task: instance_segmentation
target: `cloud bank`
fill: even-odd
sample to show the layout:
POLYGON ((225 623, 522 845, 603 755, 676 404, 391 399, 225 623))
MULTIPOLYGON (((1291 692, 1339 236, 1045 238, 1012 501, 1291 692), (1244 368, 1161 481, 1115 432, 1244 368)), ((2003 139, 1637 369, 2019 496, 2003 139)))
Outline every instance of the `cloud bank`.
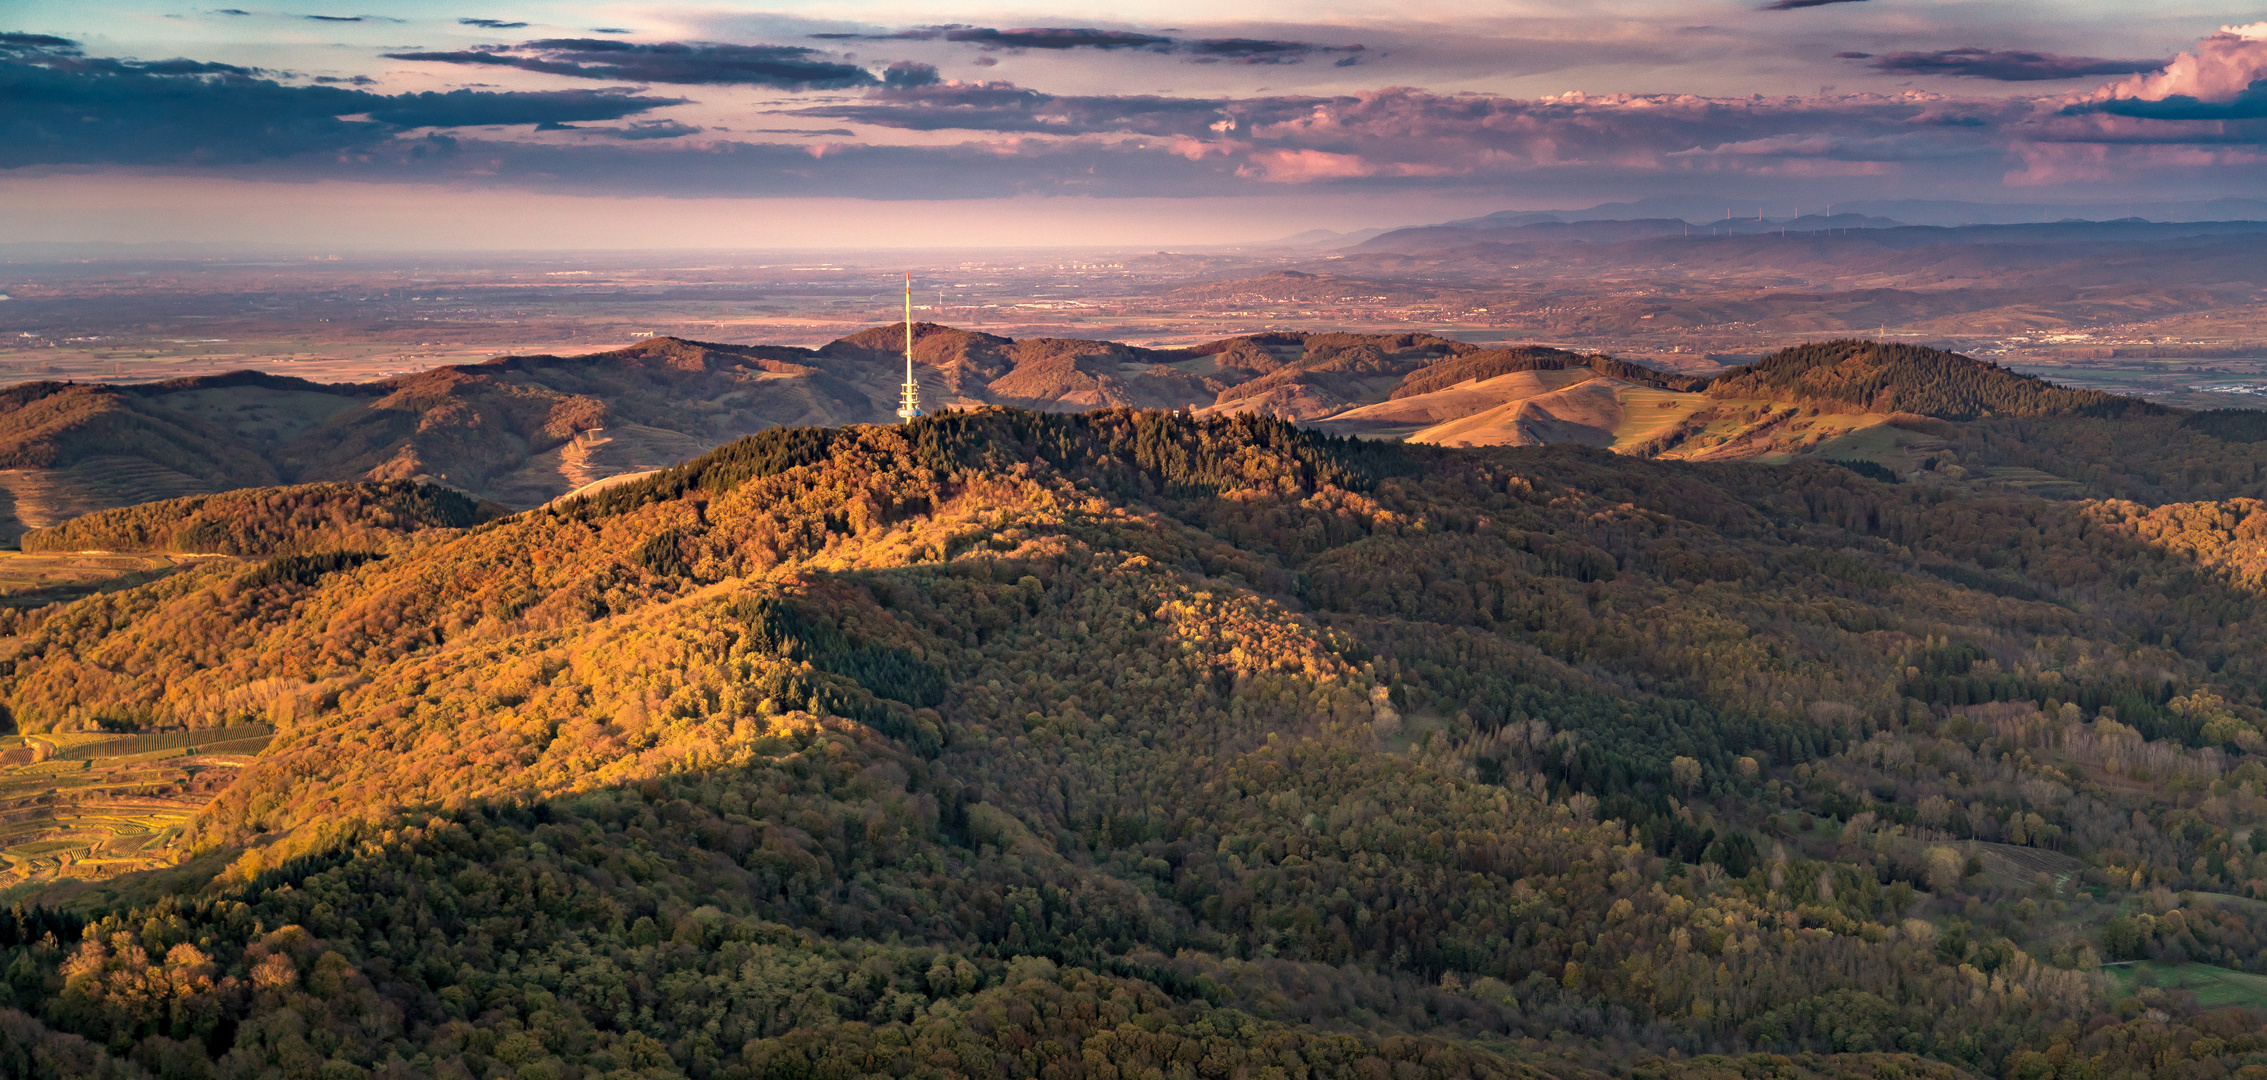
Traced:
POLYGON ((257 69, 180 59, 149 62, 84 56, 74 41, 37 35, 0 35, 0 101, 0 168, 68 164, 227 166, 319 155, 360 154, 382 149, 419 157, 434 151, 432 141, 396 138, 412 129, 560 124, 621 119, 685 101, 622 90, 497 91, 473 90, 384 95, 326 85, 290 86, 257 69))
POLYGON ((384 54, 391 59, 477 66, 505 67, 594 80, 653 82, 683 85, 751 85, 791 90, 840 89, 875 85, 881 81, 863 68, 822 58, 817 49, 795 46, 663 42, 641 43, 601 39, 544 39, 513 46, 438 52, 400 52, 384 54))
MULTIPOLYGON (((2155 71, 2154 62, 1969 48, 1881 56, 1851 55, 1882 69, 2024 84, 2118 67, 2125 76, 2086 94, 2002 98, 1913 92, 1711 97, 1681 94, 1567 94, 1537 99, 1403 87, 1349 93, 1059 94, 1006 81, 947 80, 934 65, 903 60, 870 67, 797 45, 617 41, 574 37, 444 52, 388 54, 475 69, 512 68, 574 79, 690 88, 667 95, 608 87, 504 91, 485 87, 396 95, 209 61, 89 57, 72 40, 39 34, 0 33, 0 168, 82 165, 640 195, 817 195, 881 199, 986 198, 1047 193, 1099 198, 1313 192, 1579 192, 1583 196, 1723 189, 1760 198, 1850 197, 1852 191, 1910 191, 1917 186, 1970 194, 2011 186, 2100 184, 2105 178, 2220 177, 2223 184, 2252 184, 2267 157, 2267 27, 2231 27, 2155 71), (710 99, 801 125, 732 130, 745 120, 657 111, 710 99), (750 101, 746 89, 826 92, 783 101, 750 101)), ((1300 49, 1262 37, 1125 41, 1132 31, 1071 30, 1004 38, 1059 52, 1160 53, 1181 59, 1260 60, 1300 49)), ((934 41, 956 33, 980 49, 1005 46, 985 27, 922 28, 934 41)))
POLYGON ((876 33, 838 32, 815 33, 808 36, 823 40, 898 41, 939 41, 973 44, 985 49, 1063 51, 1083 49, 1181 54, 1198 63, 1292 64, 1316 56, 1343 54, 1342 65, 1359 60, 1357 55, 1366 51, 1361 44, 1334 46, 1295 40, 1240 38, 1177 38, 1162 34, 1087 27, 1033 27, 1006 29, 954 24, 876 33))
POLYGON ((2155 72, 2166 67, 2168 60, 2127 60, 2065 56, 2049 53, 1964 47, 1928 52, 1902 52, 1876 57, 1866 53, 1851 52, 1836 54, 1838 58, 1872 59, 1874 69, 1897 74, 1948 75, 2011 82, 2043 81, 2155 72))

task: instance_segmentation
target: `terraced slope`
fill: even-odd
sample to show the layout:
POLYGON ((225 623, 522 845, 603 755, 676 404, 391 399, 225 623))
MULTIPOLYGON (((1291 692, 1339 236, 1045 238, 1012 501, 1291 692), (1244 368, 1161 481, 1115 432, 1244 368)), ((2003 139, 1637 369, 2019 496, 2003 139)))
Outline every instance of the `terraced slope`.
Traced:
POLYGON ((0 889, 46 881, 95 878, 173 865, 188 853, 182 837, 193 816, 235 781, 238 771, 252 764, 274 734, 265 724, 241 724, 227 727, 117 737, 100 734, 52 734, 0 739, 0 889))

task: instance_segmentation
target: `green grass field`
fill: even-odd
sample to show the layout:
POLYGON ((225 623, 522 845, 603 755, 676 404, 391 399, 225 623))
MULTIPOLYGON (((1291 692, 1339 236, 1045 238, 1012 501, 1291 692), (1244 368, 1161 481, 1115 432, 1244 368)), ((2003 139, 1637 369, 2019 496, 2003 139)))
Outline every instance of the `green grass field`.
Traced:
POLYGON ((1670 391, 1631 385, 1618 393, 1623 409, 1623 422, 1614 429, 1614 448, 1618 451, 1642 444, 1682 423, 1695 413, 1713 403, 1703 395, 1670 391))
POLYGON ((2132 964, 2103 968, 2117 985, 2119 994, 2134 993, 2143 987, 2143 973, 2159 987, 2184 989, 2196 995, 2199 1004, 2209 1007, 2233 1005, 2267 1010, 2267 976, 2239 972, 2200 963, 2170 964, 2143 960, 2132 964))

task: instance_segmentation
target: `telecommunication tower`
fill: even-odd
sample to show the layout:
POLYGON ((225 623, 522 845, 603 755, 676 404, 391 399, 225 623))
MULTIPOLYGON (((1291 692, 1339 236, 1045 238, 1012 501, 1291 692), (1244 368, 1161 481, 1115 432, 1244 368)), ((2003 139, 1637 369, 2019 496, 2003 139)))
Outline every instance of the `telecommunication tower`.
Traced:
POLYGON ((919 401, 919 390, 913 368, 913 350, 914 336, 911 306, 910 274, 907 272, 905 299, 905 379, 901 392, 901 403, 896 415, 902 420, 909 421, 923 415, 919 401))

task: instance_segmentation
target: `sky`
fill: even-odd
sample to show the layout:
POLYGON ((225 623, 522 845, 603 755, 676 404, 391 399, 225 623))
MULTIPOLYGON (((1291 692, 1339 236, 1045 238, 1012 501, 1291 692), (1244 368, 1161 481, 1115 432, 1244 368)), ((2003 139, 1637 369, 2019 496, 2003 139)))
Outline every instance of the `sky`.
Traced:
POLYGON ((607 3, 403 0, 209 7, 158 0, 12 0, 0 5, 0 241, 239 242, 437 249, 1157 246, 1255 242, 1314 228, 1346 230, 1438 221, 1507 209, 1717 205, 1783 218, 1849 202, 1904 199, 2061 205, 2267 197, 2267 5, 1931 0, 1415 0, 1286 4, 1141 0, 1100 4, 850 3, 607 3))

